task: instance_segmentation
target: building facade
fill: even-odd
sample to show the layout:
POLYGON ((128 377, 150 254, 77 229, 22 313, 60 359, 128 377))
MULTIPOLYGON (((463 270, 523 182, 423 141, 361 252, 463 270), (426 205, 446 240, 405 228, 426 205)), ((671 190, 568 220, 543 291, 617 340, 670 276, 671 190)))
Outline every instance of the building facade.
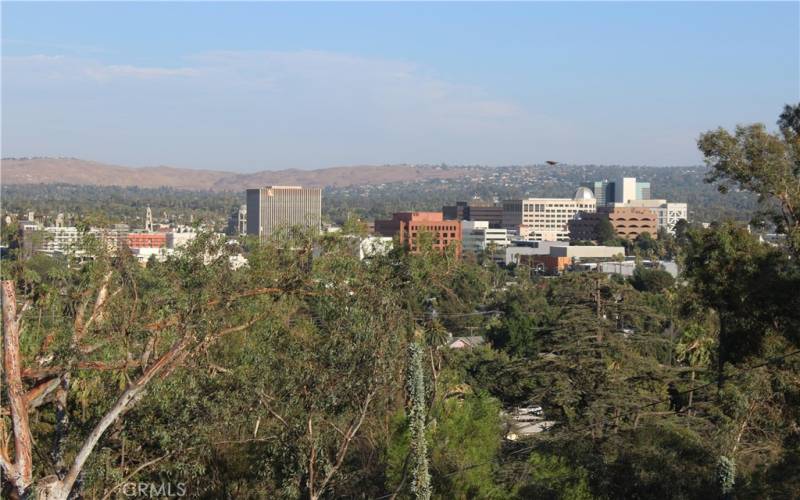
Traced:
POLYGON ((52 256, 77 255, 86 255, 86 249, 84 244, 89 242, 85 240, 85 236, 91 236, 103 244, 108 252, 115 253, 120 246, 126 242, 129 226, 122 224, 115 225, 110 228, 90 228, 85 231, 73 226, 55 226, 43 227, 33 222, 26 222, 20 226, 23 243, 23 252, 26 257, 30 257, 35 251, 52 256))
POLYGON ((596 213, 585 213, 569 223, 570 235, 571 240, 595 240, 599 238, 598 231, 601 220, 605 219, 609 221, 618 237, 632 240, 647 231, 654 239, 657 235, 657 220, 653 211, 649 209, 625 206, 600 207, 596 213))
POLYGON ((597 201, 597 207, 609 206, 615 203, 625 203, 626 200, 649 200, 651 197, 651 187, 649 182, 639 182, 634 178, 624 178, 624 177, 612 181, 606 180, 590 182, 584 182, 579 185, 591 189, 597 201))
POLYGON ((624 257, 625 253, 624 247, 599 246, 578 246, 554 245, 549 247, 547 253, 530 253, 520 254, 516 262, 521 265, 527 265, 547 274, 555 274, 563 272, 569 267, 574 265, 582 260, 589 259, 605 259, 617 257, 624 257))
POLYGON ((321 188, 305 188, 298 186, 268 186, 258 189, 247 189, 246 217, 247 234, 257 236, 263 242, 279 229, 286 229, 299 226, 319 232, 321 224, 321 188))
POLYGON ((127 237, 127 244, 129 248, 165 248, 167 245, 167 233, 163 232, 145 232, 143 233, 129 233, 127 237))
POLYGON ((454 205, 442 207, 442 212, 445 220, 487 221, 489 224, 489 228, 502 228, 503 207, 494 204, 480 200, 470 200, 469 202, 459 201, 454 205))
POLYGON ((557 241, 569 241, 569 221, 575 219, 579 213, 586 212, 590 213, 596 211, 597 203, 592 191, 585 187, 580 187, 572 199, 564 198, 533 198, 503 201, 503 227, 510 230, 517 230, 521 236, 525 236, 534 240, 557 241))
POLYGON ((674 234, 675 224, 680 220, 688 220, 688 207, 687 203, 671 202, 661 199, 654 200, 637 200, 627 203, 626 206, 644 208, 651 210, 656 216, 657 230, 662 229, 674 234))
POLYGON ((614 201, 614 195, 615 183, 607 180, 602 181, 584 182, 580 184, 581 187, 585 187, 591 190, 596 200, 596 206, 599 207, 604 206, 608 203, 614 201))
POLYGON ((433 248, 442 252, 449 248, 454 247, 457 255, 460 255, 462 236, 461 221, 444 220, 442 212, 398 212, 389 220, 375 220, 375 232, 383 236, 397 237, 400 244, 408 247, 410 251, 416 253, 421 250, 421 239, 428 233, 433 248))
POLYGON ((233 211, 229 217, 227 233, 232 236, 242 236, 247 234, 247 204, 243 205, 240 205, 237 209, 233 211))
POLYGON ((493 247, 499 249, 509 245, 508 231, 505 229, 499 229, 491 228, 489 221, 462 221, 462 251, 476 253, 484 252, 489 248, 493 247))

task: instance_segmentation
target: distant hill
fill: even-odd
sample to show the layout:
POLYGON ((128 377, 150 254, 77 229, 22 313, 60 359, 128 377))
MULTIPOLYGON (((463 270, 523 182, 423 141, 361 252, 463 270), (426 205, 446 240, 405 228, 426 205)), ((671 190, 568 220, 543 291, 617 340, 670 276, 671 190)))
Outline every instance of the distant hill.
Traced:
POLYGON ((57 183, 102 186, 135 186, 148 188, 163 187, 196 190, 237 191, 265 185, 298 185, 320 187, 342 187, 359 185, 435 179, 451 179, 466 175, 472 169, 465 167, 415 166, 405 165, 335 167, 315 170, 304 170, 294 169, 248 173, 178 168, 163 166, 134 168, 71 158, 9 158, 1 160, 0 181, 4 184, 53 184, 57 183))

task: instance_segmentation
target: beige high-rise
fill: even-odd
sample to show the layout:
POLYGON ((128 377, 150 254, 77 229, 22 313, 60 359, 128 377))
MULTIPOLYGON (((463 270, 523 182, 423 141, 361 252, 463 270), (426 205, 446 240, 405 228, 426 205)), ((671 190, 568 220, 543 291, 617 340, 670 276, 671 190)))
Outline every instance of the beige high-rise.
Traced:
POLYGON ((298 226, 319 231, 321 222, 321 188, 305 188, 298 186, 268 186, 258 189, 247 189, 247 235, 258 235, 260 240, 264 241, 277 230, 298 226))

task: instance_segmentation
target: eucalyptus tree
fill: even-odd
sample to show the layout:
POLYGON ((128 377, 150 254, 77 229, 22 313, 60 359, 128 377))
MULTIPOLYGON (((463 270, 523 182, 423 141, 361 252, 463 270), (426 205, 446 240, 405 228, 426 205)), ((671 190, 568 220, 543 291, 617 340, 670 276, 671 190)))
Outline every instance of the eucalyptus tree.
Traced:
POLYGON ((145 397, 154 380, 167 377, 190 358, 196 357, 228 335, 249 329, 265 317, 255 304, 268 308, 274 297, 294 292, 289 287, 265 286, 247 289, 236 286, 244 283, 229 279, 228 258, 223 246, 206 235, 167 267, 144 269, 125 251, 115 258, 102 254, 82 266, 70 265, 44 277, 34 276, 24 268, 11 269, 2 282, 4 358, 4 387, 9 405, 0 422, 0 464, 7 479, 8 494, 25 499, 34 494, 43 499, 65 499, 80 490, 84 469, 111 426, 145 397), (93 406, 89 414, 79 412, 80 391, 93 386, 93 406))

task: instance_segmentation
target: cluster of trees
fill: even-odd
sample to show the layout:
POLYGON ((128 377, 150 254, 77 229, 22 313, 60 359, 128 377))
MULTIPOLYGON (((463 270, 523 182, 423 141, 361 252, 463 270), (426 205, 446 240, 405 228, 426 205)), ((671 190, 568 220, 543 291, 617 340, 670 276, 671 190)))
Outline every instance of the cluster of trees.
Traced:
POLYGON ((189 224, 191 219, 197 222, 204 222, 221 230, 225 228, 229 215, 244 202, 244 193, 181 190, 170 188, 152 188, 105 186, 82 186, 57 184, 2 185, 3 211, 24 215, 33 210, 37 217, 46 216, 51 224, 59 213, 70 214, 77 220, 90 225, 104 226, 116 223, 126 223, 138 228, 144 227, 146 207, 151 207, 155 223, 161 221, 165 212, 169 220, 189 224))
POLYGON ((358 259, 346 234, 318 237, 292 231, 266 244, 248 244, 248 267, 229 269, 230 247, 209 236, 200 237, 183 252, 142 268, 129 254, 103 255, 82 264, 42 258, 5 260, 2 269, 3 353, 0 410, 0 460, 3 498, 118 498, 129 484, 167 485, 193 498, 794 498, 800 490, 800 269, 800 121, 796 106, 782 114, 778 134, 757 126, 709 132, 699 139, 715 183, 749 190, 761 198, 762 215, 787 235, 785 247, 764 245, 737 223, 682 228, 671 244, 684 272, 677 282, 643 268, 630 281, 593 273, 573 273, 553 278, 496 266, 490 259, 462 258, 425 248, 414 256, 399 248, 365 262, 358 259), (516 407, 540 404, 554 428, 513 442, 505 438, 513 424, 506 415, 516 407), (460 350, 446 348, 450 336, 485 336, 486 345, 460 350))

